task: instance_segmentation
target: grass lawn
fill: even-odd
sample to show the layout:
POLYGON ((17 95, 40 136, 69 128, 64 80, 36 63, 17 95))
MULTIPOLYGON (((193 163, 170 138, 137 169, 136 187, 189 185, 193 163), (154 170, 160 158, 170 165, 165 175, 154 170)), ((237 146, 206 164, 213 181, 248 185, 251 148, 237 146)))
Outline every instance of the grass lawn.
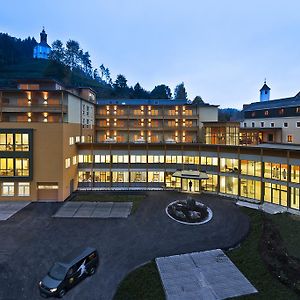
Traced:
MULTIPOLYGON (((238 298, 240 299, 273 299, 280 300, 278 299, 286 300, 299 299, 298 295, 281 283, 275 278, 269 272, 261 258, 258 249, 259 241, 262 231, 262 213, 257 211, 245 208, 240 208, 251 218, 251 230, 248 237, 241 245, 241 247, 231 251, 227 251, 226 253, 233 262, 239 269, 255 287, 260 292, 256 295, 251 295, 238 298)), ((292 219, 287 218, 282 224, 282 227, 287 228, 291 226, 292 219)), ((276 215, 271 217, 274 222, 276 222, 284 216, 280 215, 276 215)), ((286 236, 283 238, 288 241, 289 237, 286 236)))
POLYGON ((290 255, 300 258, 300 216, 298 216, 287 214, 279 214, 281 215, 277 215, 271 216, 271 220, 276 224, 278 228, 290 255))
MULTIPOLYGON (((299 296, 290 289, 285 286, 270 274, 260 256, 258 247, 260 237, 262 233, 262 220, 263 216, 261 212, 245 208, 241 208, 243 212, 249 216, 251 221, 251 230, 249 235, 239 248, 225 252, 233 262, 255 287, 260 292, 257 294, 235 298, 236 299, 266 299, 287 300, 299 299, 299 296)), ((114 300, 150 300, 165 299, 164 293, 157 268, 155 262, 151 262, 137 269, 128 275, 122 282, 118 289, 114 300)), ((280 227, 280 231, 285 242, 292 254, 299 256, 300 228, 300 220, 292 216, 286 215, 276 215, 270 217, 274 223, 280 227)))
POLYGON ((116 294, 113 300, 161 300, 165 299, 165 297, 163 289, 157 268, 155 262, 151 262, 135 270, 129 274, 127 276, 122 282, 118 289, 116 294))
POLYGON ((107 193, 109 194, 101 193, 95 193, 90 192, 86 193, 79 193, 71 200, 73 201, 77 201, 98 202, 133 202, 132 213, 134 213, 138 208, 141 202, 145 199, 145 195, 139 195, 121 194, 117 194, 107 193))

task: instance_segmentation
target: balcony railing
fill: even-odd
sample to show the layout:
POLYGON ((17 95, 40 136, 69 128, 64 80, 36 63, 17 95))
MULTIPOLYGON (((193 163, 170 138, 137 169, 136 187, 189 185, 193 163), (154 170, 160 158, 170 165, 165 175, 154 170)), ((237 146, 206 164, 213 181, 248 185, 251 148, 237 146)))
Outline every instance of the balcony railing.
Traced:
POLYGON ((28 105, 20 105, 6 104, 2 104, 1 108, 2 112, 10 113, 29 112, 42 112, 61 113, 61 112, 66 113, 67 111, 67 106, 65 105, 54 105, 44 104, 34 105, 36 104, 28 105))

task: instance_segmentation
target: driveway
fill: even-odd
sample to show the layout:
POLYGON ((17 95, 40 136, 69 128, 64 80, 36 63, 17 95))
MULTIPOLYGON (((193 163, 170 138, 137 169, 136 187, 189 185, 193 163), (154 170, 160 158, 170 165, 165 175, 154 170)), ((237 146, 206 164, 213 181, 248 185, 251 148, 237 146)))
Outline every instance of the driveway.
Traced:
POLYGON ((50 217, 63 205, 59 203, 32 203, 8 220, 0 223, 0 299, 6 300, 19 299, 40 299, 37 285, 39 280, 44 276, 53 262, 59 260, 75 247, 82 246, 95 246, 100 252, 100 266, 96 274, 92 277, 88 278, 67 293, 64 299, 111 300, 121 280, 134 268, 157 257, 172 255, 219 248, 226 249, 234 246, 244 238, 249 229, 249 218, 241 212, 234 202, 220 196, 206 195, 194 196, 213 209, 213 219, 208 223, 197 226, 192 226, 180 224, 170 219, 165 212, 166 205, 174 200, 185 199, 186 195, 175 192, 146 192, 147 196, 135 213, 126 219, 92 219, 70 218, 63 219, 50 217))

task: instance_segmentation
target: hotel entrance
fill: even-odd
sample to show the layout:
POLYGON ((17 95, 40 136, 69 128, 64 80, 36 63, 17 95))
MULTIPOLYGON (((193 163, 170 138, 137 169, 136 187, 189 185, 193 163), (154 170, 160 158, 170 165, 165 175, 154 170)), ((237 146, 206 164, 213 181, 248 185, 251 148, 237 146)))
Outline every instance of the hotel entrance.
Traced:
POLYGON ((183 177, 182 182, 182 189, 183 191, 200 192, 200 187, 199 180, 193 179, 184 179, 183 177), (191 189, 190 187, 191 185, 191 189))

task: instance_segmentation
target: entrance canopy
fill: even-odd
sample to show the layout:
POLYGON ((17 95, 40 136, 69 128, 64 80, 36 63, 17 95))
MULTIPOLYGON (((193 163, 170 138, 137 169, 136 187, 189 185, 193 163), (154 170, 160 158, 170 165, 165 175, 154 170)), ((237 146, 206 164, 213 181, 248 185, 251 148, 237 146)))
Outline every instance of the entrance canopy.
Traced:
POLYGON ((208 175, 204 172, 197 171, 191 170, 178 170, 171 176, 179 178, 191 179, 204 180, 209 179, 208 175))

